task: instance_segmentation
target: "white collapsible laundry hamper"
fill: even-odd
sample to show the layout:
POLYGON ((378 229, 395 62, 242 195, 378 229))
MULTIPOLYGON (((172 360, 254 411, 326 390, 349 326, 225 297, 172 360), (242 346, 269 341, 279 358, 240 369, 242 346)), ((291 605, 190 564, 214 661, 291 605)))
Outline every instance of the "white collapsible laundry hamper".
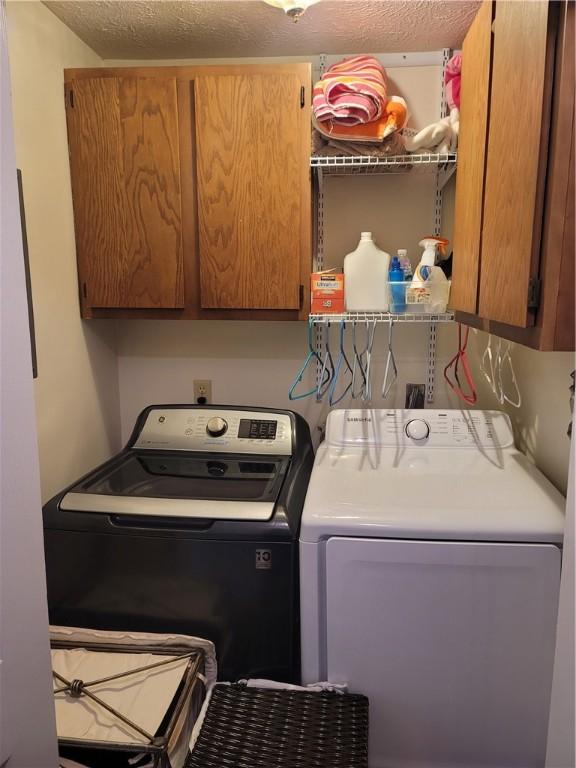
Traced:
POLYGON ((51 646, 57 728, 60 753, 64 764, 71 759, 90 768, 125 766, 139 768, 182 768, 186 761, 191 733, 205 697, 206 688, 216 680, 216 658, 213 644, 208 640, 181 635, 111 632, 61 627, 51 627, 51 646))

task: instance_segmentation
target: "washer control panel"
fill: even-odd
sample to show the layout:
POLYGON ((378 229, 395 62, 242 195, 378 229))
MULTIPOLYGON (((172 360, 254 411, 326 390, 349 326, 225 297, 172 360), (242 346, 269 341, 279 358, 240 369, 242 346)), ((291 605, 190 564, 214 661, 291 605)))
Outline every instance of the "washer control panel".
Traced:
POLYGON ((405 410, 352 409, 332 411, 328 416, 326 440, 332 445, 374 445, 394 447, 467 447, 506 448, 514 445, 513 434, 509 418, 505 413, 498 411, 472 410, 405 410))
POLYGON ((292 455, 292 423, 289 416, 282 413, 225 409, 177 408, 154 408, 148 414, 143 427, 134 444, 134 448, 156 450, 177 450, 255 454, 292 455))

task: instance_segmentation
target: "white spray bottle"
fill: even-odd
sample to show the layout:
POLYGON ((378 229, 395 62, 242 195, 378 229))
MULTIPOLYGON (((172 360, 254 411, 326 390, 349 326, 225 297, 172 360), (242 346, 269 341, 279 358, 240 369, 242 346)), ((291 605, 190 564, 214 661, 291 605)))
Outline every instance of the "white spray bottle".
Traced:
POLYGON ((421 311, 445 311, 448 296, 449 286, 446 276, 440 267, 435 267, 437 248, 444 248, 448 242, 442 238, 429 237, 421 240, 419 244, 424 250, 420 262, 415 270, 410 287, 407 291, 406 302, 414 307, 418 304, 421 311))
POLYGON ((420 262, 414 272, 412 282, 412 286, 423 288, 430 277, 432 273, 432 269, 435 265, 436 261, 436 250, 441 241, 439 238, 425 238, 418 243, 424 250, 420 262))

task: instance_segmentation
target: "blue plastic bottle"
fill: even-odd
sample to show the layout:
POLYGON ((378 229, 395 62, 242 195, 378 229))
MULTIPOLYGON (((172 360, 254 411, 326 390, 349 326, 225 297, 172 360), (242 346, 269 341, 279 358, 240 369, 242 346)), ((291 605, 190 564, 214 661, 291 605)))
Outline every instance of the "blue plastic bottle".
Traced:
POLYGON ((406 311, 406 299, 405 295, 406 287, 404 270, 397 256, 394 256, 391 261, 389 271, 389 277, 391 296, 391 311, 395 313, 401 313, 406 311))

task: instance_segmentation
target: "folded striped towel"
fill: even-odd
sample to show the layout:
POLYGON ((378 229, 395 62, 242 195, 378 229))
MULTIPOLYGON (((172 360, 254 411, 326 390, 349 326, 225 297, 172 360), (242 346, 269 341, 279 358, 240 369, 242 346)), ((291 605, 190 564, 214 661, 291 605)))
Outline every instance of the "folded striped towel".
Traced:
POLYGON ((320 122, 331 119, 341 125, 356 125, 377 120, 383 114, 387 99, 386 76, 384 68, 374 57, 362 55, 346 59, 332 66, 315 86, 313 94, 313 109, 316 120, 320 122))
POLYGON ((445 85, 446 100, 450 109, 456 108, 460 108, 461 73, 462 61, 462 54, 455 54, 446 64, 444 77, 445 85))

